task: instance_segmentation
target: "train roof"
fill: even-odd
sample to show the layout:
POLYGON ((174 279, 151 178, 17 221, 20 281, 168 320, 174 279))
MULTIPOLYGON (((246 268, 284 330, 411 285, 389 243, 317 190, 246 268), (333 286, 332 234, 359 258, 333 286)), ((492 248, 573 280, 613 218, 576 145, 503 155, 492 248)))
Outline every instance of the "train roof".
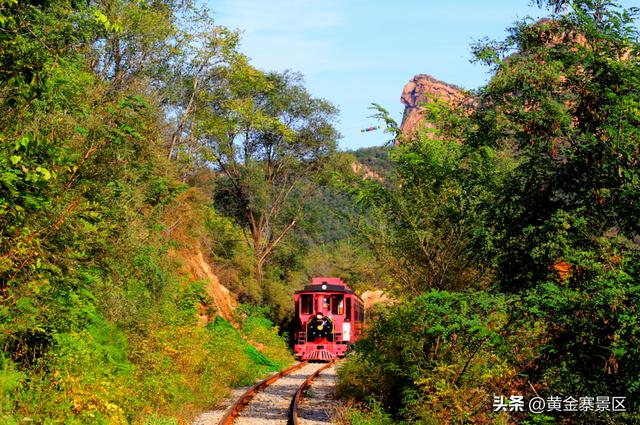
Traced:
POLYGON ((296 294, 300 293, 317 292, 340 292, 348 294, 353 294, 359 298, 352 289, 345 284, 341 279, 333 277, 317 277, 312 279, 311 285, 306 285, 303 289, 295 292, 296 294))

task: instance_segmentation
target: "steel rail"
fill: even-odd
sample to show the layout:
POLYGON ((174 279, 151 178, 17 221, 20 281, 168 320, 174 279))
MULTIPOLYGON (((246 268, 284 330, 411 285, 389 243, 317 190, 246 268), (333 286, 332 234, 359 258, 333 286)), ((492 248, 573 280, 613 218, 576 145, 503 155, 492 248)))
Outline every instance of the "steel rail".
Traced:
POLYGON ((333 360, 318 369, 313 373, 307 377, 305 381, 300 385, 293 398, 291 403, 288 422, 289 425, 299 425, 300 423, 298 416, 298 408, 299 404, 304 392, 311 384, 317 377, 321 372, 335 364, 336 360, 333 360))
POLYGON ((285 376, 307 365, 309 363, 305 361, 281 371, 266 379, 258 383, 249 389, 231 406, 227 410, 219 422, 219 425, 231 425, 235 419, 243 409, 259 391, 263 389, 285 376))

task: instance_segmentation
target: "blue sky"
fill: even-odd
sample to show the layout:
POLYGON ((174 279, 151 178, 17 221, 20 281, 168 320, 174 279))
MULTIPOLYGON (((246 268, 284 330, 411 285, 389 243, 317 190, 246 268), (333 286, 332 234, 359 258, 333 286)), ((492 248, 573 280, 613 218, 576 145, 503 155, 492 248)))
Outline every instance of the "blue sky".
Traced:
MULTIPOLYGON (((338 127, 343 136, 339 146, 344 149, 356 149, 360 147, 382 145, 389 137, 379 132, 360 133, 360 129, 377 123, 368 117, 372 113, 368 108, 372 102, 381 103, 400 122, 403 109, 400 99, 403 87, 413 75, 423 73, 465 88, 475 88, 485 83, 488 77, 487 69, 478 64, 470 64, 470 43, 484 37, 503 38, 507 27, 516 20, 527 16, 540 17, 545 15, 545 11, 529 5, 529 0, 425 0, 398 0, 394 1, 366 0, 207 0, 218 24, 243 30, 241 50, 251 58, 253 65, 265 70, 293 70, 303 72, 307 86, 314 96, 325 98, 338 106, 341 112, 338 127)), ((637 1, 622 1, 628 6, 637 1)))

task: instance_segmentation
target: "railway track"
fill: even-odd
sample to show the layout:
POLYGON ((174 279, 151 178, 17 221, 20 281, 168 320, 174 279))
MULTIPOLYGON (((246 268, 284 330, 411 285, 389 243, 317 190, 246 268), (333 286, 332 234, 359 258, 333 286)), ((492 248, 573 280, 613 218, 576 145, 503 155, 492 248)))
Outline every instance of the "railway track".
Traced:
POLYGON ((318 376, 322 371, 332 366, 334 362, 323 364, 313 364, 306 362, 301 362, 270 377, 248 389, 234 404, 229 407, 219 422, 219 425, 272 425, 279 424, 300 425, 298 411, 304 392, 318 376))

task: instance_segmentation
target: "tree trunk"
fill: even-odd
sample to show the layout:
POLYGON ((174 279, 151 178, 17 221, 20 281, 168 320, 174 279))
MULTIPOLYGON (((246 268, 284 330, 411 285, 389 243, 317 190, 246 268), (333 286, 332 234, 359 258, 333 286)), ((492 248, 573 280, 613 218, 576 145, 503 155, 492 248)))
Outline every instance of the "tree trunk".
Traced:
POLYGON ((256 258, 255 269, 255 274, 256 282, 257 282, 260 289, 265 289, 263 288, 263 284, 264 270, 263 272, 264 261, 262 261, 256 258))

